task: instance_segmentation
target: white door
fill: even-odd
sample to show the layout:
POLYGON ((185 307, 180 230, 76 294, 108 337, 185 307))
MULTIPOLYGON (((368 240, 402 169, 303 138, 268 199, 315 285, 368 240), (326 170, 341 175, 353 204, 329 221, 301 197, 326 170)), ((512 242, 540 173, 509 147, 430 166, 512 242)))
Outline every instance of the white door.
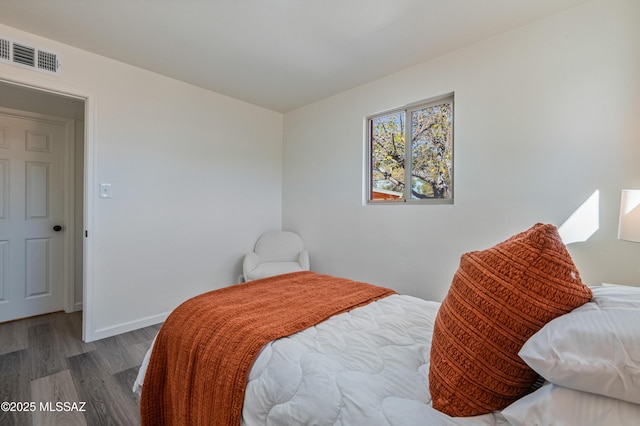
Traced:
POLYGON ((63 282, 64 268, 64 170, 66 133, 64 124, 0 112, 0 322, 62 310, 64 305, 64 286, 63 282))

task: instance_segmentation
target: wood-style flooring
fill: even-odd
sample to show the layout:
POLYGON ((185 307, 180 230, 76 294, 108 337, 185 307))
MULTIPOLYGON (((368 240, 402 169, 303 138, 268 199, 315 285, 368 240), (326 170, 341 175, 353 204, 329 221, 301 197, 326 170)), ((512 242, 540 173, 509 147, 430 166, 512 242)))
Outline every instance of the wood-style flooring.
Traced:
POLYGON ((82 312, 68 314, 60 312, 7 323, 0 324, 0 402, 28 403, 26 412, 6 411, 6 405, 0 412, 0 425, 139 425, 139 396, 132 392, 132 387, 143 358, 160 326, 156 325, 124 334, 85 344, 81 339, 82 312), (69 411, 74 408, 81 408, 84 402, 84 411, 69 411))

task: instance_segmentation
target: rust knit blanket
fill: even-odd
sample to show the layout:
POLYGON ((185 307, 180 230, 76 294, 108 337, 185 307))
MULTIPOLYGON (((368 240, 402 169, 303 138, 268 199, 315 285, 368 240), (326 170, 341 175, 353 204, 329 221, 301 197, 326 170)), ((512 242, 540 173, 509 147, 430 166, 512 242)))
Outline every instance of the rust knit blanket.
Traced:
POLYGON ((250 282, 217 290, 192 298, 176 308, 167 319, 156 338, 143 386, 140 407, 142 425, 239 425, 248 375, 255 358, 263 346, 270 341, 293 334, 331 317, 395 293, 391 289, 310 272, 298 272, 250 282))

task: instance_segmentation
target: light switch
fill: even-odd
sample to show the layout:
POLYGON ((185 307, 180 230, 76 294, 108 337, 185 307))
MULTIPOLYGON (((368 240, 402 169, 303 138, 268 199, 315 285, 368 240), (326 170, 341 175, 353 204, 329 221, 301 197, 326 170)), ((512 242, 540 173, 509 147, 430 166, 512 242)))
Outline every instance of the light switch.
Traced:
POLYGON ((112 189, 111 184, 107 183, 101 183, 99 186, 99 197, 102 198, 111 198, 112 196, 112 189))

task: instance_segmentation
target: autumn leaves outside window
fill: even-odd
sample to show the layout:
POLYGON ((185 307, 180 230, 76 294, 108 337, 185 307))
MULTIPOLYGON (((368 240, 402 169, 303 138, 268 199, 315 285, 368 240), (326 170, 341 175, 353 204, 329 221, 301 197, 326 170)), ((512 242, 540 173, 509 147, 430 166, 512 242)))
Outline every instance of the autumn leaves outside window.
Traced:
POLYGON ((369 162, 368 179, 368 202, 449 203, 453 203, 453 109, 454 99, 452 94, 443 97, 372 116, 368 118, 368 157, 369 162))

